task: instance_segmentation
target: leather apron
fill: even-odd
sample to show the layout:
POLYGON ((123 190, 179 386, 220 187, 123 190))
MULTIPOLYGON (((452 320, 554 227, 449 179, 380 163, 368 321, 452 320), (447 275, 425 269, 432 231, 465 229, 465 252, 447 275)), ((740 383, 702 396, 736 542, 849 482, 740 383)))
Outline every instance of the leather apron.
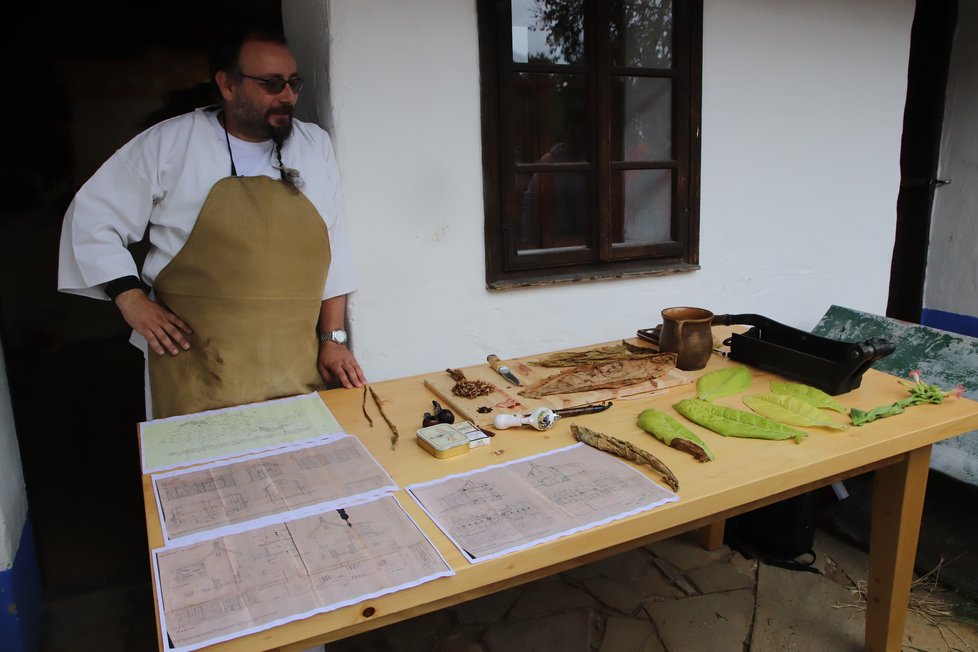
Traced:
POLYGON ((175 356, 149 353, 149 369, 154 419, 312 392, 325 386, 317 368, 318 344, 316 329, 331 255, 327 228, 315 206, 301 193, 289 189, 280 181, 265 176, 243 177, 231 176, 218 181, 210 191, 187 242, 155 279, 154 290, 157 301, 187 322, 193 331, 190 349, 175 356))

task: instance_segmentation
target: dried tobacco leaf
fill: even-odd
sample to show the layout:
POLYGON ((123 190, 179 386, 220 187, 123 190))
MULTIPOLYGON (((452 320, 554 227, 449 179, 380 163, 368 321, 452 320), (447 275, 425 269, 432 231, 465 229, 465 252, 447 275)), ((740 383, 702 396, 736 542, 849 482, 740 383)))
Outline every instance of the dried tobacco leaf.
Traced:
POLYGON ((551 354, 540 360, 528 361, 530 365, 546 367, 570 367, 618 360, 633 359, 640 356, 649 357, 659 354, 657 349, 631 344, 623 340, 621 344, 580 351, 559 352, 551 354))
POLYGON ((750 412, 722 406, 698 398, 683 400, 672 406, 681 414, 692 421, 721 435, 728 436, 776 440, 793 439, 797 444, 809 435, 806 433, 750 412))
POLYGON ((675 368, 677 357, 676 353, 661 353, 650 356, 629 360, 618 360, 601 363, 582 365, 567 369, 531 385, 518 394, 524 397, 533 398, 558 394, 581 392, 603 389, 617 389, 637 384, 664 375, 675 368))
POLYGON ((660 352, 658 348, 654 348, 641 344, 636 344, 630 343, 626 340, 622 340, 621 344, 625 349, 631 353, 645 355, 652 354, 660 352))
POLYGON ((830 409, 843 414, 848 413, 848 408, 838 402, 831 396, 825 392, 816 388, 804 384, 773 381, 770 384, 771 391, 776 394, 796 397, 817 408, 823 408, 830 409))
POLYGON ((697 397, 703 400, 710 400, 723 397, 730 396, 746 389, 751 384, 751 375, 747 367, 741 366, 724 368, 704 374, 697 382, 697 397))
POLYGON ((688 453, 701 462, 711 461, 716 458, 703 441, 687 428, 668 414, 654 409, 646 409, 641 412, 637 421, 637 425, 668 445, 688 453))
POLYGON ((784 424, 799 426, 823 427, 842 430, 847 429, 847 425, 838 423, 826 416, 816 407, 799 398, 793 396, 781 394, 761 394, 742 397, 743 402, 752 410, 762 416, 784 424))
POLYGON ((628 460, 638 462, 647 466, 660 473, 663 479, 674 492, 679 490, 678 480, 674 474, 663 462, 653 455, 637 447, 630 443, 589 429, 575 424, 571 424, 571 430, 577 440, 597 449, 610 453, 628 460))

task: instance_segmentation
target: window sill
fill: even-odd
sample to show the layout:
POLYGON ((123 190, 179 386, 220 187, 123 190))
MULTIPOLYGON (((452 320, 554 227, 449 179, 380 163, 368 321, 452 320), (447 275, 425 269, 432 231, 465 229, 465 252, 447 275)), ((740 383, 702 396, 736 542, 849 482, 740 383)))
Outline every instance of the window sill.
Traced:
POLYGON ((679 263, 650 268, 627 270, 618 269, 579 271, 560 274, 556 273, 538 273, 516 278, 501 279, 487 282, 487 288, 491 290, 504 290, 516 288, 545 287, 562 284, 654 276, 660 276, 695 271, 701 269, 699 264, 679 263))

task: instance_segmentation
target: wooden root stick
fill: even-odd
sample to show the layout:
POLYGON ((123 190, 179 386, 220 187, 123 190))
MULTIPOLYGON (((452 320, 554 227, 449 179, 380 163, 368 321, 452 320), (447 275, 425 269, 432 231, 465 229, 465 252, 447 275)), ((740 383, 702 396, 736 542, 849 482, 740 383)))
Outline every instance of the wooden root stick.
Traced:
POLYGON ((599 450, 605 451, 628 460, 637 462, 648 466, 661 474, 663 480, 674 492, 679 490, 678 480, 671 470, 660 460, 651 454, 639 448, 628 442, 597 432, 576 424, 571 424, 571 429, 576 439, 599 450))
POLYGON ((364 415, 368 422, 371 428, 373 426, 373 422, 371 418, 367 412, 366 405, 367 396, 368 390, 368 386, 365 385, 363 393, 362 410, 364 415))
POLYGON ((393 450, 396 446, 399 436, 397 428, 387 416, 382 407, 381 400, 372 387, 367 386, 375 404, 377 407, 380 413, 392 431, 391 442, 391 449, 393 450))

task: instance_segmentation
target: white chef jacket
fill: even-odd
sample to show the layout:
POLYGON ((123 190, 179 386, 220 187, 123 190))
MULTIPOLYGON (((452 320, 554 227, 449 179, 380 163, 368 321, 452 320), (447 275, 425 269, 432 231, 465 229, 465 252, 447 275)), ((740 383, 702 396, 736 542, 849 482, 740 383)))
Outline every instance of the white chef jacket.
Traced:
MULTIPOLYGON (((66 212, 61 235, 58 290, 105 300, 104 284, 117 278, 140 275, 126 246, 142 240, 148 225, 150 246, 140 274, 149 286, 187 241, 208 193, 218 180, 230 176, 231 166, 227 136, 217 120, 217 110, 201 109, 162 122, 144 131, 114 153, 79 190, 66 212)), ((293 132, 282 148, 283 164, 300 172, 300 189, 318 210, 329 231, 331 262, 322 299, 348 294, 355 289, 355 272, 342 210, 338 166, 329 134, 316 125, 293 120, 293 132)), ((270 157, 263 175, 280 179, 277 159, 270 157)))

